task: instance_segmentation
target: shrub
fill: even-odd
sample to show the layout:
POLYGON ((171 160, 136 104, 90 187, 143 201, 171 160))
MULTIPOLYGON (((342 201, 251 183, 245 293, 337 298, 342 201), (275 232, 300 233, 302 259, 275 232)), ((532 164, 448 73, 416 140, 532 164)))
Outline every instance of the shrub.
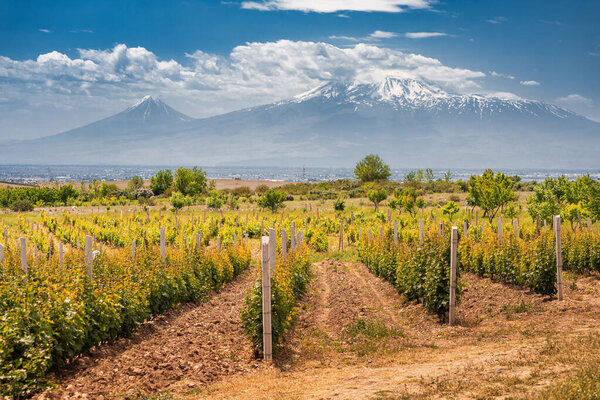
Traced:
POLYGON ((12 211, 17 212, 24 212, 33 211, 34 207, 34 206, 31 202, 31 201, 24 199, 20 199, 12 202, 9 207, 12 211))

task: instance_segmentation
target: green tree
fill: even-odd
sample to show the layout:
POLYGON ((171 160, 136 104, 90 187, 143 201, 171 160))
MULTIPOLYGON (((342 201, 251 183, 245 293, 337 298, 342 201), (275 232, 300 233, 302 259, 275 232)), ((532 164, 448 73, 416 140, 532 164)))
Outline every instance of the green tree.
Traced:
POLYGON ((184 207, 192 204, 191 199, 183 195, 182 193, 178 192, 173 192, 171 196, 170 201, 173 207, 173 210, 176 212, 182 208, 184 207))
POLYGON ((469 193, 474 204, 481 208, 484 212, 484 217, 487 217, 491 223, 502 207, 508 203, 516 199, 513 189, 514 182, 507 176, 500 172, 494 173, 490 168, 480 176, 473 175, 469 180, 469 193))
POLYGON ((173 176, 171 170, 165 169, 166 170, 161 170, 157 172, 157 174, 150 179, 150 187, 154 194, 157 195, 163 194, 166 191, 172 186, 173 182, 173 176))
POLYGON ((61 202, 65 205, 67 205, 68 201, 70 198, 74 199, 78 197, 79 193, 74 189, 72 185, 63 185, 59 190, 59 197, 61 202))
POLYGON ((144 182, 144 181, 141 177, 136 175, 128 182, 128 191, 133 192, 139 189, 143 188, 144 182))
POLYGON ((503 207, 503 215, 506 217, 511 219, 511 221, 518 217, 520 215, 522 207, 519 203, 515 201, 516 202, 511 202, 507 204, 503 207))
POLYGON ((216 209, 220 209, 223 205, 223 199, 221 195, 218 191, 214 190, 212 190, 210 195, 211 196, 206 199, 206 203, 207 207, 216 209))
POLYGON ((186 195, 198 196, 206 192, 207 188, 207 182, 205 172, 195 166, 191 169, 180 167, 176 171, 173 185, 175 189, 186 195))
POLYGON ((448 170, 444 175, 444 180, 447 184, 448 183, 451 181, 452 174, 450 170, 448 170))
POLYGON ((432 170, 433 169, 427 168, 425 171, 425 178, 428 184, 433 184, 434 180, 434 174, 432 170))
POLYGON ((380 188, 378 189, 374 189, 369 191, 367 195, 368 199, 374 204, 375 210, 376 211, 378 211, 378 208, 379 204, 387 198, 387 193, 384 188, 380 188))
POLYGON ((264 209, 269 209, 273 212, 277 211, 278 209, 283 207, 283 203, 287 195, 284 192, 273 189, 269 189, 257 200, 257 204, 264 209))
POLYGON ((457 203, 453 201, 449 201, 442 209, 443 214, 449 215, 449 218, 451 222, 452 220, 454 215, 460 211, 460 208, 457 203))
POLYGON ((344 211, 345 207, 345 201, 342 199, 338 199, 334 201, 334 210, 337 211, 344 211))
POLYGON ((421 210, 421 214, 423 217, 423 210, 425 206, 425 202, 423 198, 424 197, 418 197, 415 202, 415 205, 421 210))
POLYGON ((387 180, 391 176, 390 167, 382 160, 380 156, 372 154, 370 154, 356 164, 354 174, 356 178, 363 182, 369 182, 381 180, 387 180))
POLYGON ((579 204, 569 204, 563 208, 561 215, 563 219, 569 222, 572 229, 574 229, 575 224, 579 222, 579 218, 586 219, 589 215, 587 211, 579 204))

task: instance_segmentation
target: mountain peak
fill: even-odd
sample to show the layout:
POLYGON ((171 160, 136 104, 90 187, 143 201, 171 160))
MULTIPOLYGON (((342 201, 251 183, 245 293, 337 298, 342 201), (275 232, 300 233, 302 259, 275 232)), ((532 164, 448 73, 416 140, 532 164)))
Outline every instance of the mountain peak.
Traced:
POLYGON ((135 120, 146 123, 170 123, 180 121, 191 121, 193 118, 187 116, 177 111, 158 98, 150 95, 146 95, 141 99, 117 116, 124 119, 135 120))

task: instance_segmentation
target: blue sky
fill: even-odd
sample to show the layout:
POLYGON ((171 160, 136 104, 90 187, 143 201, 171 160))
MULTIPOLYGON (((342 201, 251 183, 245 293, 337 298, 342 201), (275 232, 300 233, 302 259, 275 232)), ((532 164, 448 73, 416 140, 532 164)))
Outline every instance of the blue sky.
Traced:
POLYGON ((0 127, 0 140, 45 136, 113 114, 146 94, 156 95, 183 112, 198 118, 268 102, 300 93, 330 79, 374 79, 387 74, 429 79, 452 91, 534 99, 561 105, 600 122, 600 1, 527 1, 333 0, 175 1, 0 1, 0 127))

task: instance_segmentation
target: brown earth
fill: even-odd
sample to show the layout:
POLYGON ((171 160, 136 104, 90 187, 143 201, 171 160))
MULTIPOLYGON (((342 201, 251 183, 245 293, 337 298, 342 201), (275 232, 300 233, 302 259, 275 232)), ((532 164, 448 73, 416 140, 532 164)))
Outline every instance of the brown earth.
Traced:
POLYGON ((460 276, 465 288, 457 313, 458 326, 450 327, 425 311, 422 305, 408 301, 388 283, 372 275, 361 263, 328 260, 313 264, 316 274, 297 310, 297 322, 288 333, 273 365, 252 359, 252 350, 241 329, 239 309, 257 271, 245 273, 206 303, 196 306, 187 305, 143 326, 132 337, 100 348, 57 376, 58 388, 36 398, 157 399, 427 399, 530 398, 545 386, 563 379, 576 367, 600 358, 600 284, 598 275, 565 274, 565 301, 559 301, 471 274, 460 276), (158 397, 144 397, 140 394, 153 394, 158 397))
POLYGON ((597 276, 565 276, 565 300, 561 302, 470 274, 462 276, 465 288, 458 311, 458 326, 450 327, 425 311, 422 305, 406 301, 386 282, 370 274, 362 264, 326 260, 315 265, 318 275, 311 285, 298 314, 298 321, 276 363, 279 368, 263 370, 250 376, 238 376, 214 383, 201 393, 186 398, 219 399, 335 399, 526 398, 536 395, 540 388, 561 380, 575 367, 600 357, 600 284, 597 276), (355 328, 359 320, 371 322, 370 327, 357 334, 355 328))
POLYGON ((127 395, 134 396, 145 393, 168 392, 193 393, 203 386, 222 377, 245 373, 262 368, 263 364, 252 358, 252 348, 241 327, 240 312, 243 297, 247 294, 256 276, 256 268, 252 267, 227 285, 207 302, 197 305, 188 304, 175 311, 167 313, 143 325, 129 338, 123 338, 109 345, 105 345, 78 359, 72 365, 55 376, 57 388, 39 395, 35 399, 68 399, 77 398, 100 399, 120 399, 127 395))

